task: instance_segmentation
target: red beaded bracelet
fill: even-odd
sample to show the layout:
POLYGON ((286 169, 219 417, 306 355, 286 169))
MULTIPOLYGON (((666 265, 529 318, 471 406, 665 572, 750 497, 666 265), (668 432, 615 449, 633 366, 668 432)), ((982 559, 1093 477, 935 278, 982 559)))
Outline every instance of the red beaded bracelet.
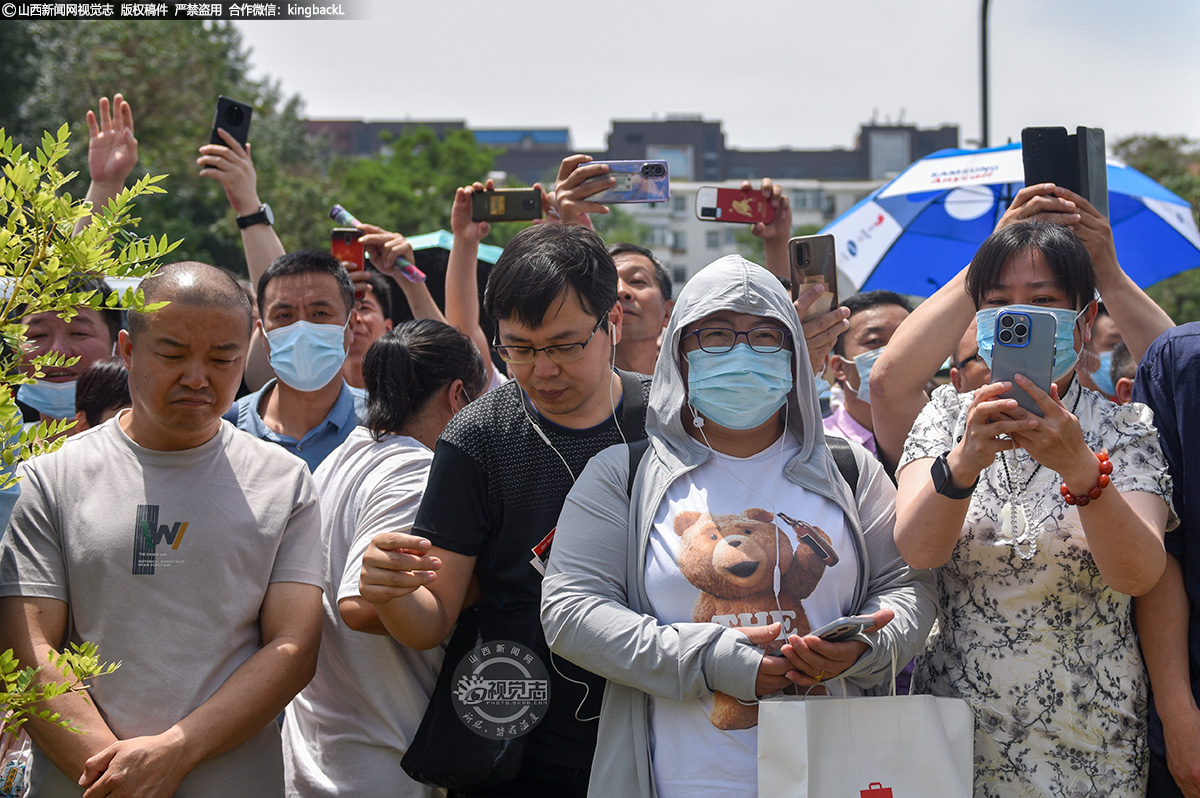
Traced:
POLYGON ((1113 466, 1104 450, 1096 454, 1099 463, 1099 476, 1096 486, 1085 494, 1077 497, 1071 493, 1065 481, 1061 485, 1060 492, 1065 502, 1069 505, 1086 506, 1092 501, 1100 498, 1103 489, 1108 487, 1111 481, 1109 476, 1112 472, 1113 466))

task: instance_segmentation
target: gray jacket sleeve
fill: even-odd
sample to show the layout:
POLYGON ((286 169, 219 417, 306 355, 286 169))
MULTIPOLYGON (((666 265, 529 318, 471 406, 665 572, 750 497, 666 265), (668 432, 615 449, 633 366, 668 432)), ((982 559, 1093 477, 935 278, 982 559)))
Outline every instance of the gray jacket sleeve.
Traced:
POLYGON ((897 669, 903 668, 923 647, 937 613, 933 571, 910 568, 898 553, 894 538, 896 489, 878 462, 860 447, 855 447, 860 469, 859 483, 854 492, 864 539, 868 570, 865 600, 857 612, 867 615, 883 608, 893 609, 896 617, 878 633, 856 636, 871 647, 843 675, 868 692, 888 692, 894 653, 897 669))
POLYGON ((624 445, 609 448, 591 460, 568 495, 557 525, 546 577, 543 582, 541 612, 543 627, 552 651, 606 679, 661 697, 686 701, 718 690, 745 700, 755 699, 755 682, 763 654, 740 633, 714 624, 696 623, 665 624, 637 609, 643 557, 627 494, 628 452, 624 445))

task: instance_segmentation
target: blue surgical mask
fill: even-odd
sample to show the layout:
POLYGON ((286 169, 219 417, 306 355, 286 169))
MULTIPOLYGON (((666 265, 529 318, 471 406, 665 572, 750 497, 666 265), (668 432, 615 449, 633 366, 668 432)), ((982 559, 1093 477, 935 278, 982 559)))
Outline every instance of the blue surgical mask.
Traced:
POLYGON ((46 417, 57 419, 75 418, 76 381, 54 382, 39 380, 33 383, 19 385, 17 397, 21 402, 33 408, 46 417))
POLYGON ((1111 349, 1110 351, 1099 353, 1099 367, 1092 375, 1093 381, 1100 390, 1105 394, 1109 396, 1115 396, 1116 392, 1112 377, 1111 370, 1113 353, 1111 349))
POLYGON ((793 353, 786 349, 771 353, 757 352, 744 343, 739 343, 726 353, 716 354, 697 349, 686 354, 688 365, 688 403, 703 416, 724 427, 737 430, 748 430, 763 424, 784 404, 793 384, 792 369, 793 353))
POLYGON ((1074 332, 1077 320, 1086 312, 1087 306, 1079 311, 1068 309, 1026 305, 1008 305, 981 309, 976 313, 979 354, 990 369, 992 362, 996 318, 1001 310, 1024 312, 1035 311, 1052 313, 1056 320, 1055 354, 1051 380, 1056 381, 1067 375, 1076 364, 1079 352, 1075 349, 1074 332))
POLYGON ((869 377, 874 364, 885 350, 886 346, 875 349, 863 352, 853 359, 838 355, 843 361, 854 365, 859 376, 860 385, 856 393, 857 398, 870 405, 870 386, 869 377))
POLYGON ((274 329, 265 333, 270 346, 270 364, 280 380, 298 391, 315 391, 325 386, 339 373, 346 358, 345 326, 297 321, 287 326, 274 329))

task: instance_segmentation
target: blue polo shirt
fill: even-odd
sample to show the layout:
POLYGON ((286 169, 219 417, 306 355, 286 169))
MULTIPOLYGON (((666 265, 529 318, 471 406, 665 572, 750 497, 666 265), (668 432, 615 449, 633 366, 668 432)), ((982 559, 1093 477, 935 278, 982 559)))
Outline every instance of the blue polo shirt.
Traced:
POLYGON ((357 425, 365 414, 366 392, 349 386, 343 381, 340 393, 329 413, 323 421, 298 440, 289 436, 278 434, 266 426, 258 410, 263 396, 275 386, 277 380, 271 379, 258 391, 242 397, 223 417, 239 428, 261 439, 277 443, 306 462, 310 471, 314 471, 327 455, 340 445, 357 425))
MULTIPOLYGON (((1200 456, 1200 418, 1196 411, 1200 387, 1200 321, 1174 327, 1154 341, 1140 362, 1136 374, 1133 399, 1147 405, 1153 411, 1162 449, 1174 484, 1172 501, 1181 524, 1165 536, 1166 550, 1180 561, 1190 608, 1188 639, 1192 693, 1200 700, 1200 479, 1188 473, 1188 464, 1200 467, 1200 463, 1188 461, 1200 456)), ((1152 698, 1150 708, 1150 747, 1159 756, 1165 756, 1163 729, 1152 698)))

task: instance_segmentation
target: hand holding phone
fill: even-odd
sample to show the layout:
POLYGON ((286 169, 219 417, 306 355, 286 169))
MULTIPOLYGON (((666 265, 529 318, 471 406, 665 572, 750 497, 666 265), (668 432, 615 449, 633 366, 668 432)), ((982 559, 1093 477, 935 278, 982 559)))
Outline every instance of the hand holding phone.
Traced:
POLYGON ((788 243, 791 272, 791 295, 794 302, 806 287, 814 283, 823 283, 826 290, 810 307, 802 321, 808 322, 827 313, 838 305, 837 284, 837 274, 834 237, 828 233, 824 235, 800 236, 791 238, 788 243))
POLYGON ((589 197, 591 201, 603 204, 664 202, 669 200, 670 193, 668 168, 666 160, 616 160, 616 161, 593 161, 589 166, 607 165, 608 169, 607 173, 591 179, 595 181, 610 180, 614 181, 611 186, 589 197))
POLYGON ((810 635, 832 642, 844 642, 874 626, 875 620, 872 615, 857 615, 855 616, 843 616, 810 632, 810 635))

